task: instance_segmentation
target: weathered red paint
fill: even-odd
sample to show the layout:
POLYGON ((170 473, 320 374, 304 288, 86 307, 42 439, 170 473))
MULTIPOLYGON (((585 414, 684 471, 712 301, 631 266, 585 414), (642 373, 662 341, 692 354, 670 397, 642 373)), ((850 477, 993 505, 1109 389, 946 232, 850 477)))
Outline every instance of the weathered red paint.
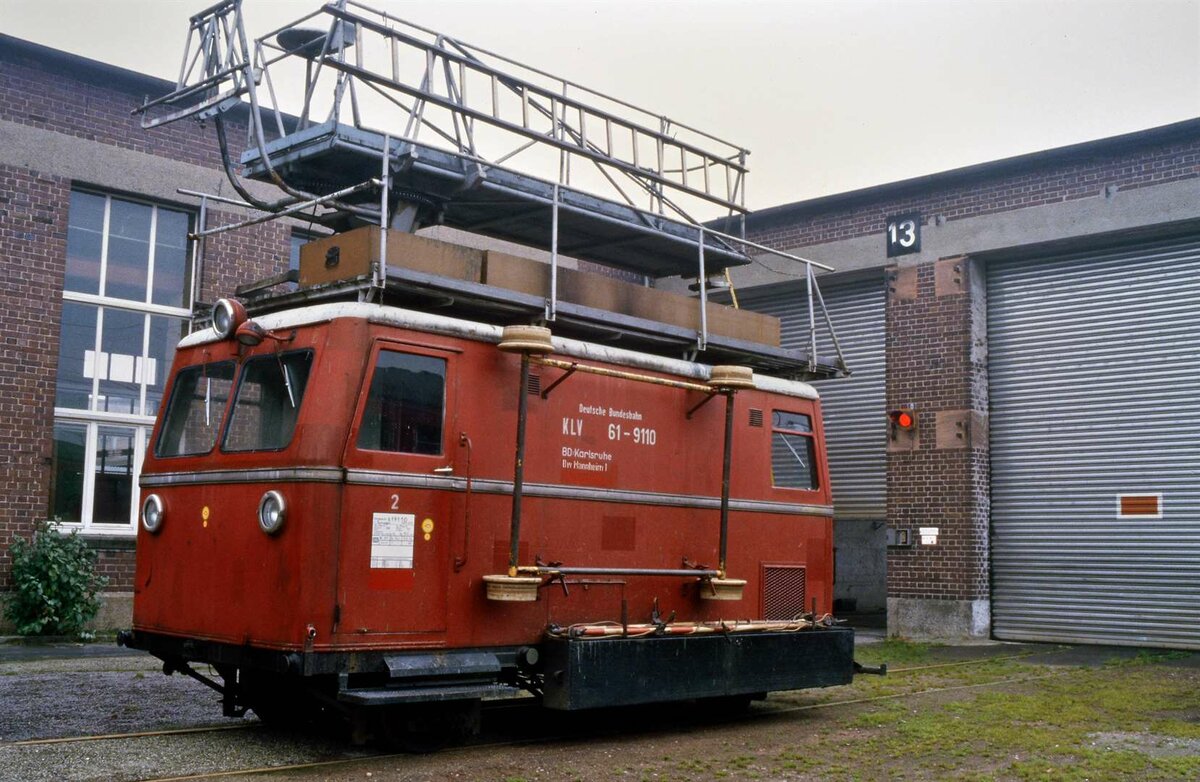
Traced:
MULTIPOLYGON (((303 649, 309 625, 317 630, 310 649, 446 648, 536 643, 547 625, 620 620, 623 597, 632 623, 648 620, 655 599, 663 615, 675 612, 678 621, 760 618, 762 563, 805 565, 808 596, 822 614, 832 608, 831 518, 731 510, 728 575, 749 582, 741 602, 700 600, 698 579, 629 576, 594 580, 626 583, 544 588, 535 603, 499 603, 486 600, 481 576, 506 572, 511 495, 496 486, 512 480, 520 356, 500 352, 495 345, 345 319, 299 328, 287 348, 312 347, 316 353, 294 437, 282 451, 157 458, 152 450, 162 424, 156 427, 143 465, 144 476, 217 470, 334 467, 370 471, 382 480, 404 475, 410 485, 449 466, 456 478, 466 478, 467 449, 460 444, 460 432, 472 440, 469 547, 466 566, 456 572, 453 559, 463 553, 467 497, 464 491, 338 482, 271 481, 168 486, 152 489, 166 501, 166 520, 157 535, 138 530, 134 629, 276 649, 303 649), (360 451, 355 445, 375 350, 393 349, 446 358, 448 368, 442 454, 422 455, 360 451), (378 571, 369 566, 373 513, 415 513, 414 567, 407 571, 378 571), (258 529, 257 502, 269 488, 281 491, 290 505, 285 527, 270 537, 258 529), (421 522, 433 522, 427 540, 421 522)), ((683 561, 717 566, 724 403, 718 398, 687 420, 686 413, 704 397, 699 392, 577 373, 544 398, 530 395, 520 564, 541 560, 571 566, 681 568, 683 561), (678 507, 661 501, 617 502, 539 496, 534 487, 548 486, 710 498, 713 508, 678 507), (610 416, 610 409, 639 415, 641 420, 610 416), (633 429, 654 430, 652 446, 644 432, 634 440, 633 429)), ((740 500, 831 505, 819 402, 747 389, 736 394, 731 497, 740 500), (771 411, 805 413, 813 418, 820 489, 812 492, 771 486, 771 411), (764 426, 749 426, 750 408, 764 411, 764 426)), ((277 348, 269 341, 251 350, 227 340, 179 351, 172 374, 197 363, 267 354, 277 348)), ((544 389, 563 373, 557 369, 534 367, 544 389)))

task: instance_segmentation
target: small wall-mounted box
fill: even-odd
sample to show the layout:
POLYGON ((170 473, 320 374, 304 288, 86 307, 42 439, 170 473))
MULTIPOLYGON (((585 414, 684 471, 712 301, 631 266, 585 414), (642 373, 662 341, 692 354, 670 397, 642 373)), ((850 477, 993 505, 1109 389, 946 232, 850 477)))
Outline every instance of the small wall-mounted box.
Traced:
POLYGON ((887 546, 890 548, 911 548, 914 544, 911 530, 906 528, 900 529, 892 528, 888 528, 886 532, 887 546))

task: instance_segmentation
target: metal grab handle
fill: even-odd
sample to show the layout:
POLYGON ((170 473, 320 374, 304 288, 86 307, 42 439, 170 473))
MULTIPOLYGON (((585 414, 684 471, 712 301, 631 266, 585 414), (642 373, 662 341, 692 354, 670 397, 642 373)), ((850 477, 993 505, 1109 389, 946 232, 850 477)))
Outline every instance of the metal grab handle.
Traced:
POLYGON ((459 439, 459 447, 466 447, 466 481, 464 505, 464 525, 463 544, 461 555, 455 557, 453 566, 454 572, 460 572, 468 562, 470 523, 470 511, 472 491, 472 470, 471 466, 472 444, 470 439, 466 432, 460 432, 459 439))

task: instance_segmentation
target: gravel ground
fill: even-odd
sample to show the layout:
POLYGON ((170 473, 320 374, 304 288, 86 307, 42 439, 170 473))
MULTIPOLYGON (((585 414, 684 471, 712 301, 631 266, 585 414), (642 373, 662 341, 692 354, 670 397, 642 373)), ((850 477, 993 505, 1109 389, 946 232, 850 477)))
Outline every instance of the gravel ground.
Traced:
POLYGON ((0 779, 4 782, 84 782, 93 780, 109 782, 279 766, 370 754, 341 742, 310 735, 291 735, 267 729, 251 715, 243 719, 222 718, 218 695, 200 683, 180 675, 164 676, 159 661, 143 653, 116 655, 104 649, 58 650, 75 656, 54 658, 36 647, 23 651, 6 650, 0 661, 0 779), (13 743, 38 739, 222 726, 231 729, 115 740, 34 744, 13 743))
MULTIPOLYGON (((977 702, 995 708, 994 697, 1022 699, 1061 690, 1043 709, 1072 709, 1101 688, 1129 688, 1104 706, 1111 710, 1130 702, 1144 709, 1095 721, 1085 708, 1087 762, 1094 764, 1090 779, 1191 779, 1200 743, 1200 694, 1200 655, 1171 655, 1146 661, 1140 651, 1016 645, 913 649, 910 660, 892 658, 910 672, 884 678, 862 677, 849 687, 774 694, 742 718, 714 714, 695 707, 651 707, 565 715, 517 705, 489 712, 477 744, 426 755, 386 755, 375 749, 351 747, 343 738, 272 731, 251 716, 237 721, 221 717, 217 694, 185 676, 162 676, 158 663, 147 655, 121 656, 98 650, 62 650, 75 656, 0 653, 0 782, 118 782, 170 778, 312 782, 316 780, 558 782, 759 780, 896 779, 1083 779, 1050 750, 1020 744, 1031 729, 1017 726, 1011 756, 989 754, 986 743, 972 753, 939 750, 913 760, 897 749, 967 719, 977 702), (27 740, 198 727, 200 732, 95 741, 21 744, 27 740), (1037 751, 1050 753, 1051 770, 1030 777, 1019 755, 1037 751), (921 727, 920 719, 943 718, 933 733, 921 727), (1112 758, 1125 759, 1126 767, 1095 766, 1112 758)), ((907 650, 882 650, 888 656, 907 650)))

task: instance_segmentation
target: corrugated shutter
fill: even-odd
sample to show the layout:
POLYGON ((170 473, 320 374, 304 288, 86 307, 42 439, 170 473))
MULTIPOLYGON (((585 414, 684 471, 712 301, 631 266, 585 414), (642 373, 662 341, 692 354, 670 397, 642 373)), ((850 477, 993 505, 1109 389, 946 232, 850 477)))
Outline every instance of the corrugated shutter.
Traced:
MULTIPOLYGON (((884 280, 881 272, 845 282, 830 278, 820 281, 820 288, 852 376, 814 383, 821 395, 836 516, 846 519, 884 519, 886 502, 885 331, 885 301, 884 280)), ((745 293, 739 297, 742 307, 781 317, 784 347, 806 347, 808 339, 807 299, 803 283, 791 283, 745 293)), ((818 353, 832 356, 834 349, 818 312, 818 353)))
MULTIPOLYGON (((1122 249, 990 264, 988 286, 993 598, 993 629, 997 638, 1200 648, 1200 237, 1122 249), (1161 495, 1161 517, 1118 518, 1120 494, 1161 495)), ((1147 510, 1146 501, 1126 504, 1129 510, 1147 510)))

